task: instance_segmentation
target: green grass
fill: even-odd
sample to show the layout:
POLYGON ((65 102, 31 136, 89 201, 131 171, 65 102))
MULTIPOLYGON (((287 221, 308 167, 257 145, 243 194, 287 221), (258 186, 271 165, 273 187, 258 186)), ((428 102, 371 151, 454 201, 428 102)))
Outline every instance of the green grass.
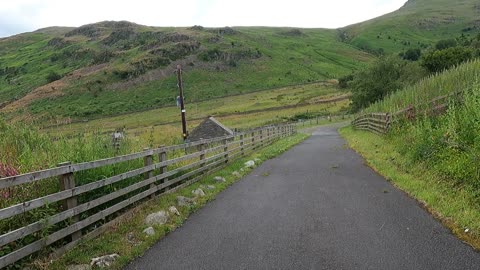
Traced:
POLYGON ((347 140, 350 146, 365 158, 369 166, 384 176, 397 187, 403 190, 416 199, 431 213, 440 220, 460 238, 476 248, 480 250, 480 208, 477 200, 472 192, 460 186, 437 171, 426 163, 422 162, 412 163, 410 159, 399 150, 401 144, 405 144, 405 140, 397 139, 393 136, 384 137, 367 132, 353 130, 351 126, 340 130, 341 135, 347 140), (468 232, 464 231, 468 228, 468 232))
MULTIPOLYGON (((173 66, 148 67, 145 74, 140 74, 135 78, 121 79, 117 71, 134 69, 134 63, 146 59, 155 59, 155 55, 137 40, 123 40, 127 47, 121 48, 115 44, 106 46, 114 55, 105 65, 92 73, 82 71, 83 75, 78 77, 78 68, 93 67, 95 58, 105 47, 102 43, 114 29, 103 27, 101 36, 91 41, 83 36, 64 37, 65 30, 61 31, 30 34, 23 34, 17 37, 0 40, 0 49, 6 48, 0 56, 0 69, 16 67, 21 72, 8 81, 4 80, 8 75, 0 75, 0 103, 21 99, 2 109, 8 119, 44 123, 66 118, 88 119, 146 110, 174 104, 178 91, 173 66), (46 84, 46 77, 51 71, 68 75, 62 81, 64 85, 55 87, 55 94, 44 94, 47 90, 31 93, 35 88, 46 84), (54 37, 63 39, 70 42, 68 46, 58 49, 46 44, 54 37), (14 44, 18 44, 18 50, 14 50, 14 44), (75 70, 77 75, 70 75, 75 70), (31 95, 23 98, 27 93, 31 95)), ((201 46, 197 50, 178 57, 185 60, 184 72, 185 94, 188 103, 215 98, 337 78, 363 66, 374 58, 370 55, 362 52, 350 45, 338 41, 334 30, 318 29, 301 29, 302 37, 283 35, 287 28, 254 27, 248 28, 235 28, 236 34, 221 36, 217 42, 210 41, 217 36, 208 30, 194 31, 183 28, 148 28, 156 32, 173 33, 188 35, 191 42, 200 42, 201 46), (218 50, 232 60, 204 61, 198 55, 212 50, 218 50), (260 52, 260 57, 250 57, 251 52, 260 52)), ((157 47, 171 52, 175 46, 183 42, 168 42, 157 47)), ((144 33, 147 29, 138 26, 133 28, 136 33, 144 33)))
POLYGON ((345 40, 356 47, 373 52, 377 52, 381 48, 386 54, 395 53, 412 48, 425 48, 442 39, 454 38, 462 34, 473 37, 479 33, 476 20, 478 17, 478 1, 472 0, 448 1, 450 0, 410 0, 401 9, 374 19, 347 27, 342 30, 345 40))
MULTIPOLYGON (((231 128, 246 128, 281 122, 296 114, 307 112, 320 115, 341 113, 347 109, 349 101, 347 100, 322 104, 314 104, 317 102, 341 95, 349 94, 339 91, 335 84, 327 83, 315 83, 275 89, 227 97, 192 103, 186 102, 187 118, 190 129, 194 127, 207 116, 212 115, 231 128), (299 106, 294 108, 290 106, 299 106)), ((158 132, 165 133, 164 137, 171 137, 172 129, 179 130, 179 109, 175 107, 167 107, 148 111, 98 119, 90 121, 50 127, 41 130, 45 133, 55 136, 69 135, 94 131, 111 131, 115 129, 126 127, 130 134, 140 132, 148 132, 159 127, 158 132)), ((169 144, 169 141, 157 141, 161 144, 169 144)))
POLYGON ((463 91, 471 89, 473 85, 480 80, 480 60, 476 60, 472 62, 467 63, 438 74, 433 75, 412 86, 393 93, 382 100, 371 105, 371 106, 364 110, 364 112, 395 112, 405 108, 412 104, 414 106, 423 104, 437 97, 450 94, 457 91, 463 91))
MULTIPOLYGON (((196 211, 210 201, 214 199, 216 195, 239 179, 232 175, 232 172, 237 171, 244 175, 248 174, 248 169, 243 172, 239 171, 243 166, 245 161, 257 158, 263 161, 270 159, 282 153, 307 138, 309 135, 299 134, 279 140, 255 153, 248 157, 239 159, 220 171, 174 193, 166 195, 156 198, 141 205, 129 213, 129 217, 124 219, 96 239, 84 242, 67 253, 59 259, 54 261, 50 264, 47 262, 49 269, 64 269, 66 265, 75 264, 89 264, 92 258, 108 254, 117 253, 121 256, 110 269, 120 269, 130 261, 141 255, 156 242, 170 232, 173 231, 184 223, 190 214, 196 211), (182 215, 170 217, 167 224, 155 227, 156 234, 148 238, 142 231, 147 227, 144 223, 145 217, 150 213, 168 209, 170 205, 175 205, 182 215), (191 207, 182 207, 176 206, 176 196, 183 195, 181 196, 192 197, 192 190, 199 188, 200 185, 214 185, 216 189, 212 190, 205 189, 206 196, 196 200, 196 204, 191 207), (228 180, 224 183, 216 183, 213 179, 214 176, 221 176, 228 180), (128 233, 132 233, 136 245, 127 241, 128 233)), ((38 260, 36 265, 45 265, 46 261, 38 260)))
POLYGON ((401 188, 418 199, 426 202, 427 207, 458 235, 477 248, 480 248, 480 178, 480 131, 480 71, 480 61, 468 63, 434 76, 402 91, 397 92, 366 109, 367 112, 394 112, 408 104, 419 105, 435 97, 462 90, 461 99, 449 101, 447 112, 439 116, 427 115, 418 115, 415 120, 398 122, 393 125, 387 136, 381 137, 349 128, 342 131, 352 147, 362 154, 372 166, 401 188), (468 228, 470 233, 461 233, 468 228))

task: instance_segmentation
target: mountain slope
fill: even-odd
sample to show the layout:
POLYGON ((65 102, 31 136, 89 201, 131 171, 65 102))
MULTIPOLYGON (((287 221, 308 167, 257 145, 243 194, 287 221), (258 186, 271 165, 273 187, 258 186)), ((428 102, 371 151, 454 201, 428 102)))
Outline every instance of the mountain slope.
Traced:
POLYGON ((174 70, 177 63, 184 66, 185 90, 187 101, 201 100, 283 86, 336 78, 362 66, 371 60, 372 56, 337 40, 336 30, 251 27, 209 29, 198 26, 189 28, 161 28, 149 27, 126 22, 103 22, 75 28, 49 28, 0 40, 0 98, 1 110, 8 118, 27 119, 46 121, 64 117, 89 118, 150 109, 166 105, 173 105, 177 92, 174 70))
POLYGON ((340 29, 341 38, 345 41, 363 50, 373 52, 378 54, 382 52, 389 53, 397 52, 409 48, 424 48, 441 39, 452 38, 456 38, 462 34, 467 35, 477 35, 480 31, 480 2, 477 0, 409 0, 403 7, 396 11, 374 19, 340 29))

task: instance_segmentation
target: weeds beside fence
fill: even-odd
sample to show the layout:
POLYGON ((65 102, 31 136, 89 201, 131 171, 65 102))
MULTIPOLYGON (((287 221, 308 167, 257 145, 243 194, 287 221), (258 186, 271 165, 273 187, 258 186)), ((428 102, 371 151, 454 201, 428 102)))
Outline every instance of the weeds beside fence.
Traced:
POLYGON ((453 93, 435 98, 425 103, 422 103, 416 106, 411 105, 396 112, 390 113, 367 113, 356 116, 352 122, 352 126, 358 129, 370 131, 379 134, 386 134, 394 123, 402 121, 411 121, 423 116, 431 117, 440 115, 446 112, 450 102, 461 102, 462 96, 462 92, 458 91, 453 93))
POLYGON ((173 191, 197 181, 205 175, 221 168, 234 159, 267 145, 278 139, 296 133, 296 126, 291 124, 265 127, 225 137, 154 149, 146 149, 141 152, 89 162, 75 164, 63 163, 55 168, 13 176, 0 178, 0 191, 11 191, 33 185, 53 185, 53 193, 40 197, 6 206, 0 210, 0 269, 40 251, 47 252, 52 248, 60 254, 78 244, 80 240, 95 237, 104 230, 105 224, 132 206, 149 198, 173 191), (104 174, 106 169, 114 174, 104 174), (48 251, 45 247, 51 247, 48 251))

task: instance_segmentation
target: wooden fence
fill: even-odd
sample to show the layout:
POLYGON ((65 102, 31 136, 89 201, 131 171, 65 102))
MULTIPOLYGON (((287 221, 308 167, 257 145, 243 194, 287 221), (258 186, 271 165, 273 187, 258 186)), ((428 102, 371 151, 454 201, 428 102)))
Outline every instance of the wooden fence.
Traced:
POLYGON ((296 133, 295 125, 288 124, 261 128, 230 136, 178 145, 146 150, 132 154, 77 164, 63 163, 54 168, 0 179, 0 191, 2 190, 41 183, 47 184, 58 183, 61 189, 53 193, 9 206, 0 210, 0 221, 10 229, 2 231, 0 237, 0 268, 8 266, 49 246, 61 253, 78 244, 80 240, 95 237, 105 229, 106 223, 119 215, 134 204, 161 194, 169 193, 199 180, 207 174, 219 169, 236 158, 269 144, 278 139, 296 133), (97 176, 95 170, 113 166, 118 171, 121 164, 127 164, 119 174, 107 177, 97 176), (47 217, 34 220, 32 213, 46 207, 54 208, 55 212, 47 217), (82 174, 87 170, 98 178, 80 185, 82 174))
POLYGON ((357 116, 355 118, 352 122, 352 126, 357 129, 365 130, 380 134, 386 134, 394 123, 402 121, 412 121, 422 116, 437 116, 446 112, 450 101, 461 102, 463 92, 459 91, 453 93, 435 98, 425 103, 420 104, 416 106, 411 105, 403 109, 393 113, 368 113, 357 116))

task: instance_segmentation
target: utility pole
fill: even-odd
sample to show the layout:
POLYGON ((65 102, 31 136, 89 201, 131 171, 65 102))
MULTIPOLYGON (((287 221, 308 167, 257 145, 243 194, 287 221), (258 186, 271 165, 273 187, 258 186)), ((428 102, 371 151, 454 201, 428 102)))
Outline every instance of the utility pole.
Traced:
POLYGON ((179 91, 180 103, 182 122, 182 134, 184 141, 186 140, 188 135, 187 131, 186 120, 186 112, 184 104, 183 90, 182 73, 181 65, 177 65, 177 71, 176 69, 179 91))

